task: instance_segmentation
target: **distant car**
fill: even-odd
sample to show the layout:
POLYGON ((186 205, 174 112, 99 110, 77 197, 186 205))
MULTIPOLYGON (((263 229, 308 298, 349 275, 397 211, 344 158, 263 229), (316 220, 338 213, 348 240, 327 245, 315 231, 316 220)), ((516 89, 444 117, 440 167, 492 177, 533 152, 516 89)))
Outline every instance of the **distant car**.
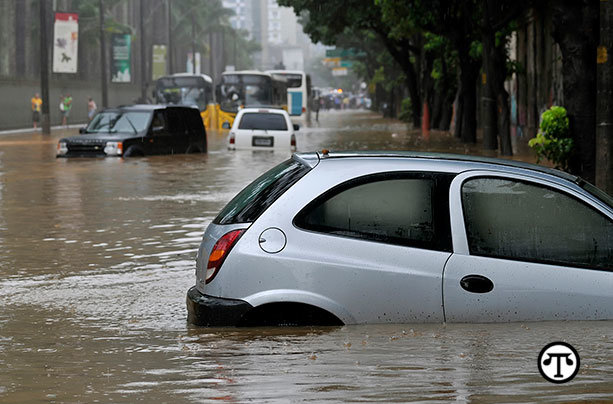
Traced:
POLYGON ((577 177, 556 170, 505 160, 428 153, 325 153, 298 154, 259 177, 236 196, 207 227, 197 255, 196 285, 187 292, 188 321, 198 325, 229 326, 272 324, 335 324, 437 322, 490 322, 613 319, 613 198, 577 177))
POLYGON ((279 150, 296 151, 296 136, 294 132, 298 130, 299 126, 292 123, 289 115, 284 109, 246 108, 238 112, 231 129, 229 133, 228 142, 228 148, 232 150, 241 149, 270 150, 279 150))
POLYGON ((206 132, 199 111, 195 108, 179 106, 147 105, 133 105, 103 110, 95 116, 86 128, 82 129, 80 135, 60 139, 57 146, 57 157, 102 157, 106 156, 127 157, 161 154, 196 153, 207 152, 206 132))

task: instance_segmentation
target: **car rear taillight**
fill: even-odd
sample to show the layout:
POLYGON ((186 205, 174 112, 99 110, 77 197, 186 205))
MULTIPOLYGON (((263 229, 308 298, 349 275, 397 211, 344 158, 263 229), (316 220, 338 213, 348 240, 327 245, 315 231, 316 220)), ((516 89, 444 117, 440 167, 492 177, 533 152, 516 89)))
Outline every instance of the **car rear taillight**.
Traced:
POLYGON ((291 137, 291 147, 296 147, 296 138, 294 134, 292 134, 291 137))
POLYGON ((206 272, 205 283, 211 282, 218 272, 225 259, 232 248, 236 243, 245 230, 244 228, 239 230, 235 230, 227 233, 218 240, 210 253, 206 272))
POLYGON ((232 131, 229 136, 229 143, 231 144, 235 144, 235 135, 232 131))
POLYGON ((305 113, 306 112, 306 108, 304 107, 302 107, 302 113, 305 113))

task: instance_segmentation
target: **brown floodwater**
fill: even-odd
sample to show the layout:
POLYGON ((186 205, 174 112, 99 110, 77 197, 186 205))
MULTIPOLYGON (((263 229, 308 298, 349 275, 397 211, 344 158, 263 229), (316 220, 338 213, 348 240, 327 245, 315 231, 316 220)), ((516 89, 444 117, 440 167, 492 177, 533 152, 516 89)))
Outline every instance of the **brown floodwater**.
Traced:
MULTIPOLYGON (((420 401, 439 402, 576 402, 613 401, 613 322, 559 322, 496 324, 411 324, 332 327, 227 329, 193 327, 186 323, 185 294, 194 283, 194 256, 205 227, 232 196, 262 172, 289 157, 289 153, 226 151, 223 134, 209 133, 209 154, 124 159, 55 159, 55 146, 61 132, 47 137, 34 133, 0 136, 0 403, 48 403, 143 402, 170 403, 220 401, 224 402, 367 401, 392 402, 420 401), (538 353, 547 343, 560 340, 572 343, 581 355, 581 369, 574 381, 560 386, 542 379, 536 365, 538 353)), ((460 153, 481 153, 480 146, 464 146, 448 134, 432 133, 427 139, 398 123, 365 111, 322 111, 319 125, 299 130, 298 147, 301 152, 322 149, 411 149, 460 153)), ((519 158, 532 162, 533 157, 524 153, 519 158)))

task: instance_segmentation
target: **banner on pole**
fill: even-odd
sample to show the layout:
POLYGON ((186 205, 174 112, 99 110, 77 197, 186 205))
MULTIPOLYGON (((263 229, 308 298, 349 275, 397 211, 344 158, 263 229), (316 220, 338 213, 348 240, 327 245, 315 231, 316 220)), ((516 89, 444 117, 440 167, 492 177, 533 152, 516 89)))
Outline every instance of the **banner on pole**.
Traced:
POLYGON ((59 13, 55 13, 54 29, 53 52, 53 67, 52 69, 54 73, 77 73, 78 59, 78 14, 74 13, 59 13))
POLYGON ((112 34, 112 52, 111 75, 111 81, 117 83, 131 83, 131 38, 130 34, 112 34))
POLYGON ((166 75, 166 68, 167 50, 166 45, 153 45, 152 60, 152 78, 154 81, 161 77, 166 75))
POLYGON ((186 72, 192 74, 201 74, 201 56, 200 52, 196 52, 195 55, 196 56, 195 61, 195 73, 193 64, 194 65, 193 61, 192 54, 190 51, 187 55, 186 72))

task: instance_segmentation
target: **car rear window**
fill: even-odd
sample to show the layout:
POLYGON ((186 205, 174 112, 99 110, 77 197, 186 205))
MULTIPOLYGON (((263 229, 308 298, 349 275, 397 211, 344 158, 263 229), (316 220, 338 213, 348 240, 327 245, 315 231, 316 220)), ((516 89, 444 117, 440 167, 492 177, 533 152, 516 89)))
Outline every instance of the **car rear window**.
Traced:
POLYGON ((257 130, 287 130, 287 124, 285 118, 282 114, 272 113, 245 113, 242 117, 238 129, 257 130))
POLYGON ((285 192, 309 171, 309 167, 298 161, 293 159, 289 159, 268 171, 247 186, 226 205, 214 220, 213 223, 222 225, 240 223, 248 223, 254 221, 285 192))

